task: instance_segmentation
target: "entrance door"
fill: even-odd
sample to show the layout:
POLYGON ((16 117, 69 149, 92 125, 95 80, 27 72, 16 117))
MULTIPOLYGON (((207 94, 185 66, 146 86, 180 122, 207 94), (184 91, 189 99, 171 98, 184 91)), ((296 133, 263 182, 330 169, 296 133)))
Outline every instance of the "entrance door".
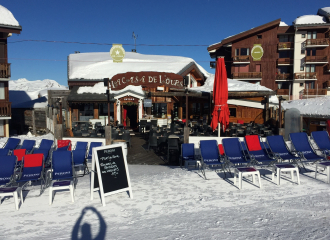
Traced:
POLYGON ((137 120, 137 114, 138 106, 136 105, 130 105, 132 106, 127 105, 123 105, 122 115, 124 118, 124 111, 126 111, 126 123, 127 127, 131 128, 132 129, 136 129, 138 127, 137 120))

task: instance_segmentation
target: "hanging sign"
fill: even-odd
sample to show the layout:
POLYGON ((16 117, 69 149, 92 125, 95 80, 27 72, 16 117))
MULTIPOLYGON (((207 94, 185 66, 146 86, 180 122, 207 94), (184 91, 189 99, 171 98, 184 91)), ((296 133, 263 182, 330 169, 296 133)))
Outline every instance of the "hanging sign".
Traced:
POLYGON ((143 100, 144 106, 145 107, 152 107, 152 99, 145 99, 143 100))
POLYGON ((251 51, 251 55, 254 61, 260 61, 262 57, 264 52, 262 47, 261 44, 254 44, 254 46, 251 51))
POLYGON ((113 44, 112 48, 110 50, 110 55, 113 60, 113 62, 122 62, 124 57, 125 57, 125 51, 123 47, 122 48, 122 44, 113 44))
POLYGON ((105 205, 105 196, 115 194, 121 192, 128 191, 131 198, 133 197, 128 169, 126 155, 122 153, 124 152, 124 146, 119 144, 106 145, 108 146, 97 147, 93 148, 92 157, 91 189, 91 200, 93 200, 94 191, 100 190, 101 200, 104 207, 105 205))

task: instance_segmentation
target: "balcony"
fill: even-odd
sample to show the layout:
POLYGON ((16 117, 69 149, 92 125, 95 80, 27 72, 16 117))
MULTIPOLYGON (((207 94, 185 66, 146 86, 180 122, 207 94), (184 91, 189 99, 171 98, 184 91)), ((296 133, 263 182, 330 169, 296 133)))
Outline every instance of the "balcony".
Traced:
POLYGON ((306 79, 310 80, 311 79, 316 80, 317 78, 317 73, 313 72, 313 73, 311 72, 309 73, 295 73, 295 74, 294 78, 297 79, 306 79))
POLYGON ((277 89, 276 91, 276 95, 289 95, 289 89, 277 89))
POLYGON ((293 75, 289 73, 283 73, 279 74, 276 74, 276 80, 293 80, 293 75))
POLYGON ((300 91, 300 94, 307 95, 327 95, 327 89, 304 89, 300 91))
POLYGON ((305 42, 305 46, 306 48, 311 47, 325 47, 329 46, 329 39, 327 38, 322 38, 318 39, 307 39, 305 42))
POLYGON ((10 63, 0 63, 0 78, 10 78, 11 75, 10 70, 10 63))
POLYGON ((306 64, 324 64, 328 63, 328 60, 327 56, 306 56, 305 61, 306 64))
POLYGON ((293 59, 289 58, 278 58, 277 60, 277 64, 280 65, 292 65, 293 63, 293 59))
POLYGON ((250 56, 235 56, 233 59, 234 64, 243 64, 250 63, 250 56))
POLYGON ((11 117, 11 102, 1 102, 0 100, 0 117, 11 117))
POLYGON ((262 72, 240 72, 238 73, 233 73, 232 76, 233 79, 261 79, 262 77, 262 72))
POLYGON ((294 43, 292 42, 279 42, 278 45, 278 50, 289 50, 294 48, 294 43))

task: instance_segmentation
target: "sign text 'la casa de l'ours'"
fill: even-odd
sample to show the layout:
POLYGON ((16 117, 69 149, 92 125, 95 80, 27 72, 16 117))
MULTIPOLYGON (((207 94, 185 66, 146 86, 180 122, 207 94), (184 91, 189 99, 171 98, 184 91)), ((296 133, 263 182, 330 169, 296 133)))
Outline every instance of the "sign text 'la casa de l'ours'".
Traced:
POLYGON ((155 87, 163 85, 172 88, 183 88, 183 77, 180 75, 172 73, 158 72, 126 72, 128 73, 118 74, 112 77, 110 81, 112 91, 113 90, 119 90, 124 88, 129 85, 139 86, 140 85, 151 87, 155 87))

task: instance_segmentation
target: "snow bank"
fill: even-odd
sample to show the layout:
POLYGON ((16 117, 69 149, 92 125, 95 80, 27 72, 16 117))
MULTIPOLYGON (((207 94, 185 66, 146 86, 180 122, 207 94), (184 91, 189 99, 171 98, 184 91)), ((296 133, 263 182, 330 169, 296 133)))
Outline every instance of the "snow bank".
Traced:
MULTIPOLYGON (((79 89, 77 91, 78 94, 88 93, 105 94, 107 89, 107 87, 105 87, 103 82, 100 82, 91 87, 79 87, 79 89)), ((117 91, 111 90, 111 94, 118 95, 124 92, 129 91, 139 94, 143 94, 144 96, 144 93, 141 86, 135 86, 129 85, 122 89, 117 91)))
POLYGON ((12 108, 41 108, 46 106, 47 104, 48 90, 60 90, 67 89, 67 87, 59 84, 54 80, 47 79, 43 80, 30 81, 24 78, 16 80, 9 80, 9 98, 12 103, 12 108))
POLYGON ((288 101, 282 102, 282 107, 285 109, 295 108, 299 110, 302 115, 310 115, 324 117, 330 117, 330 96, 325 96, 323 97, 313 98, 307 99, 303 99, 288 101))
MULTIPOLYGON (((272 90, 263 86, 255 84, 253 84, 241 81, 230 79, 228 79, 228 90, 229 92, 240 91, 272 91, 272 90)), ((206 80, 203 86, 196 87, 190 88, 192 90, 202 92, 209 92, 213 91, 214 77, 216 75, 212 74, 209 74, 209 76, 206 80)))
POLYGON ((0 6, 0 25, 6 25, 15 26, 19 26, 19 22, 17 21, 13 15, 8 9, 1 5, 0 6))
POLYGON ((281 21, 279 25, 280 26, 288 26, 286 23, 281 21))
POLYGON ((325 18, 325 17, 317 15, 303 15, 305 16, 301 16, 295 19, 293 23, 294 25, 311 24, 326 24, 327 22, 325 18))
POLYGON ((204 75, 208 76, 208 72, 200 66, 191 58, 175 56, 153 55, 149 55, 137 53, 127 52, 126 53, 122 63, 114 63, 108 52, 95 52, 91 53, 85 53, 69 54, 69 79, 96 79, 111 78, 115 75, 120 73, 148 71, 157 72, 167 72, 178 73, 190 63, 195 63, 204 75))

